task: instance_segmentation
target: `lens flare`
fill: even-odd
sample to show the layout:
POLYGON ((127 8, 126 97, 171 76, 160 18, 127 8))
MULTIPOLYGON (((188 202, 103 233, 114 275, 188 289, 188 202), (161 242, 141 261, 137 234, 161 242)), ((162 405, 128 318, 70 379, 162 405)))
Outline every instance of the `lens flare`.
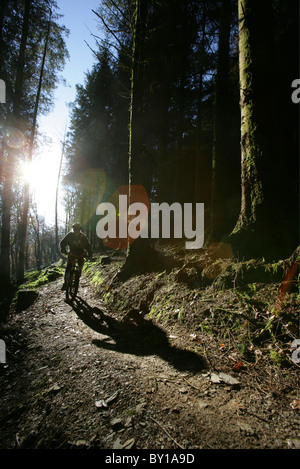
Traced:
POLYGON ((6 127, 4 130, 3 135, 3 139, 6 145, 9 147, 13 149, 20 149, 24 146, 26 142, 26 138, 23 132, 20 130, 13 127, 6 127))
POLYGON ((88 224, 95 214, 96 207, 103 199, 105 193, 109 184, 109 180, 104 170, 102 169, 89 169, 82 172, 77 176, 76 180, 80 185, 81 188, 84 195, 84 203, 86 200, 86 207, 92 207, 83 213, 82 225, 88 224))
POLYGON ((279 291, 277 298, 276 306, 280 308, 282 301, 286 294, 289 294, 293 285, 295 278, 299 272, 299 268, 300 262, 298 259, 292 266, 287 273, 285 277, 280 286, 279 291))
MULTIPOLYGON (((139 203, 145 204, 149 213, 150 205, 149 199, 145 188, 141 185, 134 185, 130 186, 126 185, 127 186, 121 186, 116 190, 114 192, 108 201, 115 206, 117 215, 116 226, 116 238, 110 238, 108 237, 103 240, 103 244, 107 247, 116 250, 123 250, 127 248, 128 244, 131 244, 135 239, 129 236, 126 238, 120 236, 120 226, 125 224, 127 227, 127 234, 128 232, 128 227, 132 219, 134 219, 136 215, 128 215, 128 209, 130 204, 139 203), (127 208, 126 213, 119 208, 119 196, 123 195, 127 196, 127 208)), ((147 222, 147 217, 141 217, 140 227, 139 231, 142 231, 147 222)))

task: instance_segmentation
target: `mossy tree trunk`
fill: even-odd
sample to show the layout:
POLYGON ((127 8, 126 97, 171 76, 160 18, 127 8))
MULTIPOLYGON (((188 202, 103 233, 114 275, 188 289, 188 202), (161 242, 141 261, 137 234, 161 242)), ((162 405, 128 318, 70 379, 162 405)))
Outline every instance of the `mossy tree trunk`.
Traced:
POLYGON ((276 117, 279 111, 276 106, 276 79, 274 75, 273 44, 272 1, 268 0, 261 2, 249 0, 238 0, 239 26, 239 57, 240 79, 241 133, 241 208, 239 218, 231 236, 232 241, 240 258, 263 257, 274 257, 282 243, 281 231, 278 225, 279 215, 277 207, 278 197, 280 190, 280 179, 283 174, 282 155, 279 150, 281 143, 279 130, 276 126, 276 117))
MULTIPOLYGON (((147 0, 136 0, 134 20, 135 26, 133 36, 132 58, 131 79, 130 123, 129 128, 129 203, 138 201, 133 196, 133 186, 139 186, 143 187, 148 195, 150 190, 147 158, 145 147, 145 137, 147 129, 145 127, 145 78, 144 74, 145 62, 145 46, 147 26, 147 18, 148 4, 147 0)), ((118 276, 121 280, 129 277, 133 274, 148 270, 152 266, 154 260, 153 251, 148 238, 140 237, 128 244, 126 260, 118 276)))
POLYGON ((135 18, 134 19, 135 27, 133 41, 131 80, 131 91, 130 114, 129 139, 129 185, 138 184, 145 184, 145 152, 143 126, 145 112, 144 73, 144 53, 146 28, 147 0, 136 0, 135 18))
MULTIPOLYGON (((144 176, 145 168, 144 166, 145 160, 142 129, 143 128, 144 112, 143 79, 143 58, 145 35, 147 4, 147 0, 135 0, 134 27, 132 49, 131 82, 130 112, 129 135, 129 153, 128 157, 129 177, 129 196, 128 205, 130 205, 132 197, 132 185, 137 184, 142 184, 146 181, 144 176)), ((120 274, 120 278, 125 278, 129 276, 134 272, 138 271, 143 252, 143 243, 139 240, 128 245, 126 260, 120 274)))

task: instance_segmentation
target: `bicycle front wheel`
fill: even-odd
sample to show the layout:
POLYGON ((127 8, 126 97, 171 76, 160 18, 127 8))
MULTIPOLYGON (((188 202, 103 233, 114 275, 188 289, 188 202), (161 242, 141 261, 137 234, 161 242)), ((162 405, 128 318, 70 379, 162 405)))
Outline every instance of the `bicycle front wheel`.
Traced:
POLYGON ((66 299, 70 301, 70 300, 74 300, 78 291, 79 281, 79 276, 78 271, 71 271, 70 273, 69 280, 67 284, 66 293, 66 299))

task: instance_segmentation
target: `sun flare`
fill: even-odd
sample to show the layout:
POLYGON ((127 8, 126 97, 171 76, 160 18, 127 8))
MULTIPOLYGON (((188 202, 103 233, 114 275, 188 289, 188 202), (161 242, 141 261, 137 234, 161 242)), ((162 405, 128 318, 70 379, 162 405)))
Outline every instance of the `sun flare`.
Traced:
POLYGON ((22 175, 24 182, 29 184, 30 188, 30 191, 37 206, 38 213, 46 219, 53 220, 55 212, 55 202, 59 168, 59 155, 53 155, 53 153, 45 153, 31 162, 24 165, 22 169, 22 175))

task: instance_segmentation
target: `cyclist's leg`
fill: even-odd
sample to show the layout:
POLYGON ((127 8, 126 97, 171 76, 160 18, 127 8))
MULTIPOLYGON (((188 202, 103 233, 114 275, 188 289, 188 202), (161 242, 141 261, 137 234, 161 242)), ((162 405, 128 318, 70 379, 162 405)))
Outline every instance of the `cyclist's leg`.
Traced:
POLYGON ((67 288, 66 287, 66 284, 68 279, 68 275, 71 269, 72 263, 71 259, 71 255, 69 254, 67 262, 67 265, 65 270, 64 279, 63 289, 67 288))
POLYGON ((78 258, 79 275, 80 278, 81 276, 82 270, 84 263, 84 258, 78 258))

